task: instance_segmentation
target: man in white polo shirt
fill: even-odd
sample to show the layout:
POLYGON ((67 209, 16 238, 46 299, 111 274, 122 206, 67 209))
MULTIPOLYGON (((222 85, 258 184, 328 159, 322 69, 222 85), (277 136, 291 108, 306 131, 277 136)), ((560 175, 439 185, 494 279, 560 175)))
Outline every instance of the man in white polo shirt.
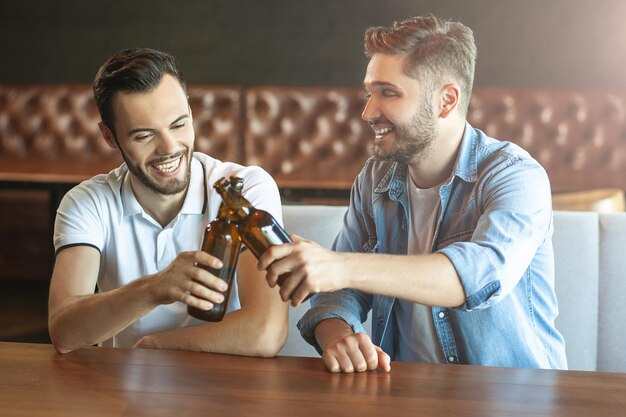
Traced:
POLYGON ((195 137, 184 79, 174 58, 168 54, 150 49, 129 49, 114 55, 100 69, 94 81, 94 94, 102 120, 99 127, 107 143, 121 152, 126 163, 107 174, 102 174, 80 184, 66 195, 57 212, 54 237, 56 260, 51 282, 49 309, 49 330, 54 347, 61 353, 96 344, 108 346, 183 349, 257 356, 274 356, 285 342, 287 333, 287 305, 282 302, 276 290, 268 288, 250 251, 242 252, 226 315, 221 322, 202 322, 187 315, 187 305, 206 310, 223 301, 224 282, 197 265, 220 268, 219 260, 199 250, 205 226, 216 217, 221 199, 212 186, 220 177, 236 175, 244 179, 243 193, 252 204, 269 212, 281 221, 281 204, 277 187, 270 175, 260 168, 219 161, 193 150, 195 137))

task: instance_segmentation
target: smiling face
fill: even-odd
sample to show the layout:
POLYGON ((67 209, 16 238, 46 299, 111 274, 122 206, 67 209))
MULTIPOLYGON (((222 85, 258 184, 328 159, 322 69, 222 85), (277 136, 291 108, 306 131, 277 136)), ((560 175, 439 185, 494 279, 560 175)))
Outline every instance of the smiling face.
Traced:
POLYGON ((405 61, 403 56, 377 53, 373 55, 368 65, 363 85, 367 95, 367 103, 361 117, 369 123, 374 131, 374 142, 373 153, 376 158, 396 161, 407 164, 419 161, 428 155, 437 137, 437 120, 435 116, 432 91, 425 90, 416 79, 407 76, 404 72, 405 61))
POLYGON ((189 184, 191 156, 193 151, 194 135, 191 112, 188 104, 186 95, 178 80, 169 74, 165 74, 158 85, 148 92, 117 93, 112 101, 115 117, 115 131, 111 132, 105 127, 101 127, 109 144, 118 146, 132 175, 137 181, 133 181, 133 185, 140 184, 153 192, 164 195, 175 195, 184 192, 189 184))

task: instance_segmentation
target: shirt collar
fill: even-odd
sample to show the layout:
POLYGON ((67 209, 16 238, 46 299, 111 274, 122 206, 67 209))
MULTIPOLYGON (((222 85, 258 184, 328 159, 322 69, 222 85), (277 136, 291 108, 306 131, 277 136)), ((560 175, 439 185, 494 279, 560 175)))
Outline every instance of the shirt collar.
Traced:
POLYGON ((132 187, 130 175, 127 166, 125 166, 125 170, 124 177, 122 181, 121 190, 122 201, 123 207, 123 212, 124 216, 128 216, 138 214, 143 212, 142 208, 134 194, 132 187))
POLYGON ((190 182, 186 197, 180 212, 182 214, 202 214, 206 211, 208 197, 207 192, 207 180, 204 165, 199 160, 194 157, 192 157, 190 182))
POLYGON ((478 175, 478 160, 479 136, 474 128, 467 122, 466 122, 463 136, 460 147, 459 154, 456 161, 454 171, 454 176, 457 176, 467 182, 475 182, 478 175))
MULTIPOLYGON (((453 172, 453 176, 457 176, 467 182, 472 182, 476 181, 478 164, 477 159, 479 142, 477 133, 468 122, 466 122, 464 131, 460 146, 459 153, 456 160, 453 172)), ((381 193, 389 193, 389 197, 394 200, 398 200, 405 190, 407 171, 407 165, 396 162, 393 162, 387 172, 375 188, 374 192, 381 193)))
MULTIPOLYGON (((191 167, 191 173, 189 187, 182 207, 179 214, 202 214, 206 211, 208 194, 207 190, 205 170, 204 165, 196 158, 192 156, 191 167)), ((137 199, 132 189, 130 176, 127 168, 124 177, 122 181, 121 192, 124 216, 128 216, 142 213, 143 209, 137 199)))

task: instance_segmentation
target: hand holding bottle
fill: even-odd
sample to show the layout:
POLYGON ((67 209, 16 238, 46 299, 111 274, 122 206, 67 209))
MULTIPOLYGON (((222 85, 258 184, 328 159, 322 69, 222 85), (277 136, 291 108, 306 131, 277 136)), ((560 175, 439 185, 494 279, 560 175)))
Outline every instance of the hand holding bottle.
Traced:
POLYGON ((293 306, 299 305, 314 293, 334 291, 345 287, 340 281, 341 277, 346 275, 340 272, 341 260, 341 254, 329 250, 311 241, 302 238, 296 235, 292 235, 293 243, 270 247, 259 258, 258 269, 267 271, 267 283, 272 287, 279 285, 281 298, 285 301, 290 300, 293 306))
POLYGON ((237 227, 232 222, 232 217, 230 212, 223 204, 220 209, 218 218, 212 221, 207 227, 205 231, 202 247, 202 251, 222 260, 222 266, 218 269, 199 263, 198 266, 204 269, 216 277, 224 281, 227 286, 224 292, 223 301, 214 305, 209 310, 205 310, 192 306, 188 306, 188 314, 199 319, 209 321, 221 321, 226 311, 241 247, 241 239, 237 227))
POLYGON ((200 264, 209 265, 213 268, 220 269, 223 264, 220 260, 206 253, 198 251, 180 253, 167 268, 151 276, 147 282, 149 290, 156 304, 170 304, 177 301, 184 303, 191 307, 202 309, 212 308, 213 304, 220 303, 224 298, 221 292, 227 288, 223 281, 204 269, 198 266, 200 264))
POLYGON ((224 265, 221 269, 204 268, 210 273, 224 280, 228 285, 229 290, 224 294, 224 302, 207 311, 190 306, 187 310, 189 314, 200 319, 210 321, 221 321, 226 309, 242 243, 258 258, 271 246, 292 241, 273 216, 267 212, 256 208, 242 195, 243 179, 236 177, 230 178, 222 178, 215 183, 214 187, 223 199, 218 216, 206 227, 202 250, 222 260, 224 265))

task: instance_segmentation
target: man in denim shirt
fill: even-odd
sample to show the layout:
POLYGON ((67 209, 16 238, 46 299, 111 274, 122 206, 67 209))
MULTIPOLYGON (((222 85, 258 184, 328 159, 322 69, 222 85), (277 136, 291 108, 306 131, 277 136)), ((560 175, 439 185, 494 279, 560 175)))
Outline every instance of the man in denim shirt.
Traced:
POLYGON ((270 286, 280 284, 281 297, 297 305, 313 292, 312 307, 298 324, 304 338, 321 352, 327 368, 336 373, 390 368, 390 360, 520 367, 567 369, 563 339, 553 324, 558 311, 554 288, 551 194, 549 181, 543 168, 517 145, 492 139, 465 122, 473 82, 476 52, 472 31, 460 23, 448 22, 430 16, 409 19, 389 27, 371 28, 365 34, 365 53, 370 59, 363 85, 368 98, 362 117, 369 122, 374 132, 373 157, 369 159, 353 185, 349 210, 331 251, 295 236, 295 243, 271 247, 259 261, 259 268, 266 269, 270 286), (367 335, 362 324, 372 308, 372 339, 367 335))

